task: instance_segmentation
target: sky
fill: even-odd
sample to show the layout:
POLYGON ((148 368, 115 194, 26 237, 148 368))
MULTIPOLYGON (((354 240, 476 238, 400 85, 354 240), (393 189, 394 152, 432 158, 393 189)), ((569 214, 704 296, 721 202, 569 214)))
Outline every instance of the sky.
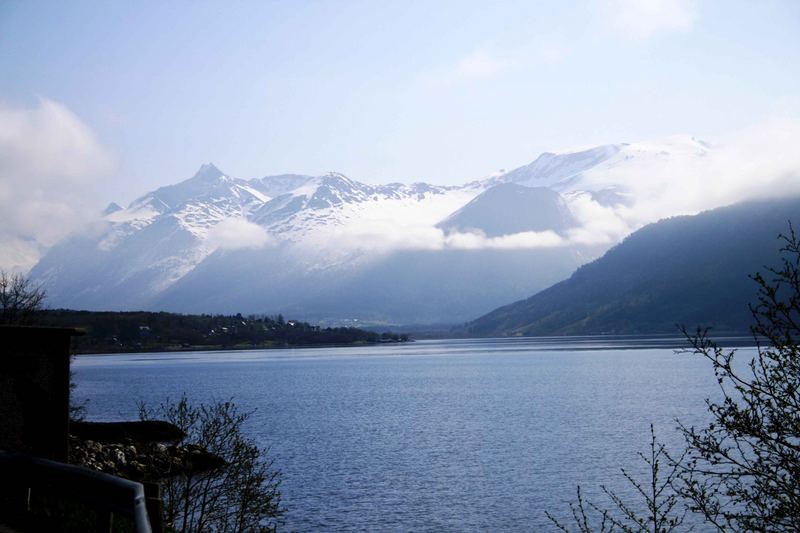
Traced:
POLYGON ((451 1, 108 2, 86 1, 57 2, 1 0, 0 11, 0 243, 13 224, 16 235, 49 246, 92 210, 99 210, 112 200, 124 205, 151 189, 189 178, 202 163, 212 162, 231 176, 247 178, 284 173, 320 174, 334 170, 368 183, 427 181, 439 184, 459 184, 531 162, 540 152, 658 138, 682 132, 713 142, 775 122, 800 118, 800 2, 719 0, 451 1))

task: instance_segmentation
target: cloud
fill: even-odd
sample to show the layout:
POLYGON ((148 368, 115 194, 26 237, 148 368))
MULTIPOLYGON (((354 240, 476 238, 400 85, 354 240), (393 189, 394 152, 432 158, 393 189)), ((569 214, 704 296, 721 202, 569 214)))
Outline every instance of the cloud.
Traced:
POLYGON ((274 240, 263 227, 242 218, 229 218, 222 221, 209 230, 206 242, 211 248, 230 250, 253 248, 254 249, 270 246, 275 244, 274 240))
POLYGON ((553 231, 546 231, 540 232, 528 231, 494 237, 488 237, 481 232, 455 233, 444 235, 443 248, 450 249, 476 250, 481 249, 509 250, 520 249, 551 248, 565 246, 568 242, 553 231))
POLYGON ((768 120, 756 126, 730 135, 700 155, 696 153, 675 154, 663 159, 654 158, 637 165, 620 165, 609 177, 628 193, 631 203, 613 207, 603 206, 592 200, 590 194, 576 194, 568 197, 568 205, 580 225, 567 233, 570 242, 581 244, 613 244, 642 226, 671 216, 696 214, 703 211, 754 199, 800 195, 800 153, 797 149, 797 141, 800 137, 800 121, 788 119, 768 120))
POLYGON ((405 224, 401 222, 388 220, 382 221, 372 220, 361 224, 325 230, 297 244, 307 253, 314 254, 323 253, 330 258, 332 254, 340 254, 342 258, 351 257, 355 254, 367 256, 405 250, 502 250, 548 248, 566 246, 568 241, 552 231, 535 232, 529 231, 493 237, 488 237, 480 231, 460 232, 446 232, 437 227, 420 224, 405 224))
POLYGON ((447 233, 436 227, 434 220, 416 224, 411 216, 404 220, 391 217, 362 219, 349 225, 328 230, 307 239, 308 253, 341 254, 342 260, 355 254, 384 254, 399 250, 497 250, 549 248, 567 246, 611 246, 643 226, 671 216, 688 215, 750 199, 800 194, 800 151, 795 148, 800 135, 800 120, 779 119, 767 121, 751 128, 731 134, 713 146, 705 145, 683 134, 652 142, 630 144, 631 153, 642 155, 624 163, 602 168, 596 176, 587 171, 584 176, 591 190, 615 186, 625 201, 616 205, 604 205, 594 200, 590 192, 565 193, 565 201, 577 224, 562 235, 550 231, 518 233, 490 238, 479 232, 447 233))
POLYGON ((783 119, 769 121, 729 136, 713 146, 706 146, 688 136, 680 135, 653 142, 634 143, 629 148, 633 154, 640 152, 641 157, 602 169, 597 176, 588 171, 585 177, 594 189, 616 186, 624 202, 614 205, 604 205, 594 200, 590 192, 567 193, 564 198, 577 224, 562 235, 550 231, 518 233, 491 238, 479 232, 447 233, 436 227, 434 221, 414 222, 412 216, 403 220, 391 217, 360 219, 310 237, 304 245, 308 253, 322 253, 329 257, 339 254, 342 261, 357 255, 385 254, 400 250, 499 250, 548 248, 568 246, 611 246, 643 226, 671 216, 688 215, 750 199, 800 194, 800 152, 795 148, 800 135, 800 121, 783 119))
POLYGON ((625 38, 634 41, 642 40, 662 32, 690 29, 698 17, 698 0, 603 0, 602 5, 602 10, 608 22, 613 29, 625 38))
POLYGON ((85 223, 91 210, 91 200, 85 190, 113 168, 112 159, 105 149, 97 142, 93 133, 78 117, 62 104, 42 97, 31 109, 0 104, 0 268, 26 271, 35 263, 43 249, 59 240, 85 223))
POLYGON ((579 245, 608 245, 616 243, 633 231, 637 224, 628 221, 619 213, 623 208, 607 206, 602 205, 592 199, 591 194, 579 194, 569 198, 568 205, 571 212, 578 223, 577 226, 567 231, 567 238, 570 244, 579 245))
POLYGON ((661 165, 654 165, 645 181, 631 174, 620 176, 628 181, 636 197, 640 199, 630 210, 628 216, 643 218, 663 217, 678 214, 693 214, 701 210, 709 209, 749 199, 786 196, 800 193, 800 153, 797 149, 797 140, 800 136, 800 122, 787 120, 768 121, 755 127, 729 136, 708 152, 705 157, 687 158, 676 158, 661 165))

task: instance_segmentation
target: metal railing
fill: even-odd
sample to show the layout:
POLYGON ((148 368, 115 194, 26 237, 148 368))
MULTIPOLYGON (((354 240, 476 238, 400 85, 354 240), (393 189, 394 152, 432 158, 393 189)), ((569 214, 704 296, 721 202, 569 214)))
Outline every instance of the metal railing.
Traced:
POLYGON ((37 496, 59 505, 65 502, 77 502, 93 511, 98 531, 110 532, 114 530, 115 515, 126 517, 131 522, 134 533, 160 533, 160 516, 155 517, 153 529, 148 516, 148 508, 158 511, 160 504, 159 498, 147 498, 144 486, 140 483, 89 469, 85 467, 67 464, 16 453, 0 452, 0 474, 2 498, 0 502, 0 524, 12 520, 8 525, 14 529, 26 530, 26 524, 32 521, 32 502, 37 496))

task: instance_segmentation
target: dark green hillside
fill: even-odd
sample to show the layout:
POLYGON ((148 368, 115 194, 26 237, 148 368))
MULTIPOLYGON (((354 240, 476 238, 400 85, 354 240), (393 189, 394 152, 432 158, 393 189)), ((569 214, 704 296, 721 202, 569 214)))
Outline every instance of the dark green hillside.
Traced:
POLYGON ((765 264, 774 264, 780 244, 776 236, 788 230, 788 220, 800 221, 800 198, 749 202, 721 208, 696 215, 671 218, 647 226, 634 233, 599 259, 578 269, 571 277, 527 299, 497 309, 465 325, 465 333, 484 336, 676 332, 676 323, 689 327, 710 326, 719 331, 746 332, 751 322, 747 304, 753 300, 757 288, 747 275, 764 269, 765 264))
POLYGON ((202 315, 189 315, 161 312, 99 312, 56 309, 37 312, 35 321, 37 325, 85 328, 86 335, 74 339, 76 353, 108 353, 119 352, 206 349, 231 349, 362 344, 405 341, 409 339, 407 335, 382 334, 349 327, 323 328, 299 321, 285 320, 282 316, 202 315))

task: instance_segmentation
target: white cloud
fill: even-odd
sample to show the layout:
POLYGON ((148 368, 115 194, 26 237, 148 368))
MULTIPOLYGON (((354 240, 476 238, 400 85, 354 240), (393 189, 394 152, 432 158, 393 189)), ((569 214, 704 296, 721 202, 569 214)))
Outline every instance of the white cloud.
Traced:
POLYGON ((693 214, 700 211, 734 203, 747 199, 800 194, 800 153, 797 149, 797 141, 800 137, 800 122, 785 120, 767 122, 751 129, 734 134, 717 145, 704 157, 669 161, 651 169, 647 180, 636 179, 634 175, 624 176, 634 189, 635 196, 640 199, 631 209, 629 216, 643 218, 663 217, 678 214, 693 214))
POLYGON ((447 232, 433 226, 420 224, 404 224, 397 221, 373 221, 367 224, 342 227, 323 231, 299 244, 307 253, 316 254, 323 253, 330 258, 330 254, 337 254, 343 257, 351 257, 355 255, 377 255, 403 250, 477 250, 488 249, 499 250, 549 248, 568 245, 568 241, 552 231, 535 232, 529 231, 493 237, 488 237, 480 231, 462 232, 447 232))
POLYGON ((573 245, 582 246, 610 246, 645 225, 671 216, 692 214, 749 199, 800 194, 800 151, 796 148, 800 135, 800 121, 774 120, 732 135, 707 149, 687 136, 675 136, 653 142, 631 144, 632 153, 641 153, 641 158, 601 168, 595 176, 591 170, 584 175, 594 190, 617 185, 626 202, 613 206, 600 204, 588 193, 567 193, 565 199, 577 224, 562 236, 551 231, 519 233, 490 238, 480 232, 446 233, 434 225, 449 213, 440 213, 440 218, 424 220, 401 211, 389 216, 353 220, 347 225, 327 230, 308 238, 305 244, 307 252, 341 256, 342 261, 354 255, 384 254, 399 250, 489 249, 494 250, 548 248, 573 245))
POLYGON ((443 242, 443 248, 450 249, 464 249, 468 250, 483 249, 492 249, 501 250, 547 248, 565 246, 568 242, 553 231, 534 232, 530 231, 504 235, 496 237, 488 237, 484 234, 479 232, 445 234, 443 242))
POLYGON ((698 0, 603 0, 602 9, 611 27, 625 38, 636 41, 644 39, 661 32, 689 29, 698 18, 698 0))
POLYGON ((91 130, 74 114, 62 104, 42 97, 36 107, 31 109, 0 106, 0 162, 4 175, 24 175, 29 180, 49 182, 56 179, 73 184, 81 184, 109 168, 108 156, 98 145, 91 130))
POLYGON ((43 249, 59 240, 85 223, 91 210, 91 202, 86 188, 112 169, 111 156, 99 145, 90 129, 64 105, 42 97, 34 108, 21 108, 0 104, 0 267, 24 271, 31 267, 43 249))
POLYGON ((251 248, 260 248, 273 245, 275 241, 264 228, 243 218, 230 218, 222 221, 209 230, 206 242, 211 248, 233 250, 251 248))
POLYGON ((589 194, 581 194, 570 198, 568 203, 570 210, 578 223, 576 227, 567 231, 567 238, 571 244, 584 245, 610 245, 619 241, 635 229, 636 224, 632 224, 619 214, 625 208, 615 208, 608 206, 604 206, 593 200, 589 194))
POLYGON ((0 268, 7 271, 24 273, 28 271, 32 265, 36 263, 40 257, 41 253, 41 248, 36 242, 19 238, 0 231, 0 268))
POLYGON ((572 195, 568 199, 568 205, 579 222, 579 226, 568 232, 568 240, 578 244, 612 244, 644 225, 672 216, 696 214, 703 211, 753 199, 800 195, 800 151, 796 148, 800 135, 800 121, 782 119, 769 121, 752 128, 732 134, 701 156, 689 155, 647 160, 641 165, 622 165, 615 169, 611 178, 629 192, 630 204, 611 207, 603 206, 592 200, 589 194, 572 195))

